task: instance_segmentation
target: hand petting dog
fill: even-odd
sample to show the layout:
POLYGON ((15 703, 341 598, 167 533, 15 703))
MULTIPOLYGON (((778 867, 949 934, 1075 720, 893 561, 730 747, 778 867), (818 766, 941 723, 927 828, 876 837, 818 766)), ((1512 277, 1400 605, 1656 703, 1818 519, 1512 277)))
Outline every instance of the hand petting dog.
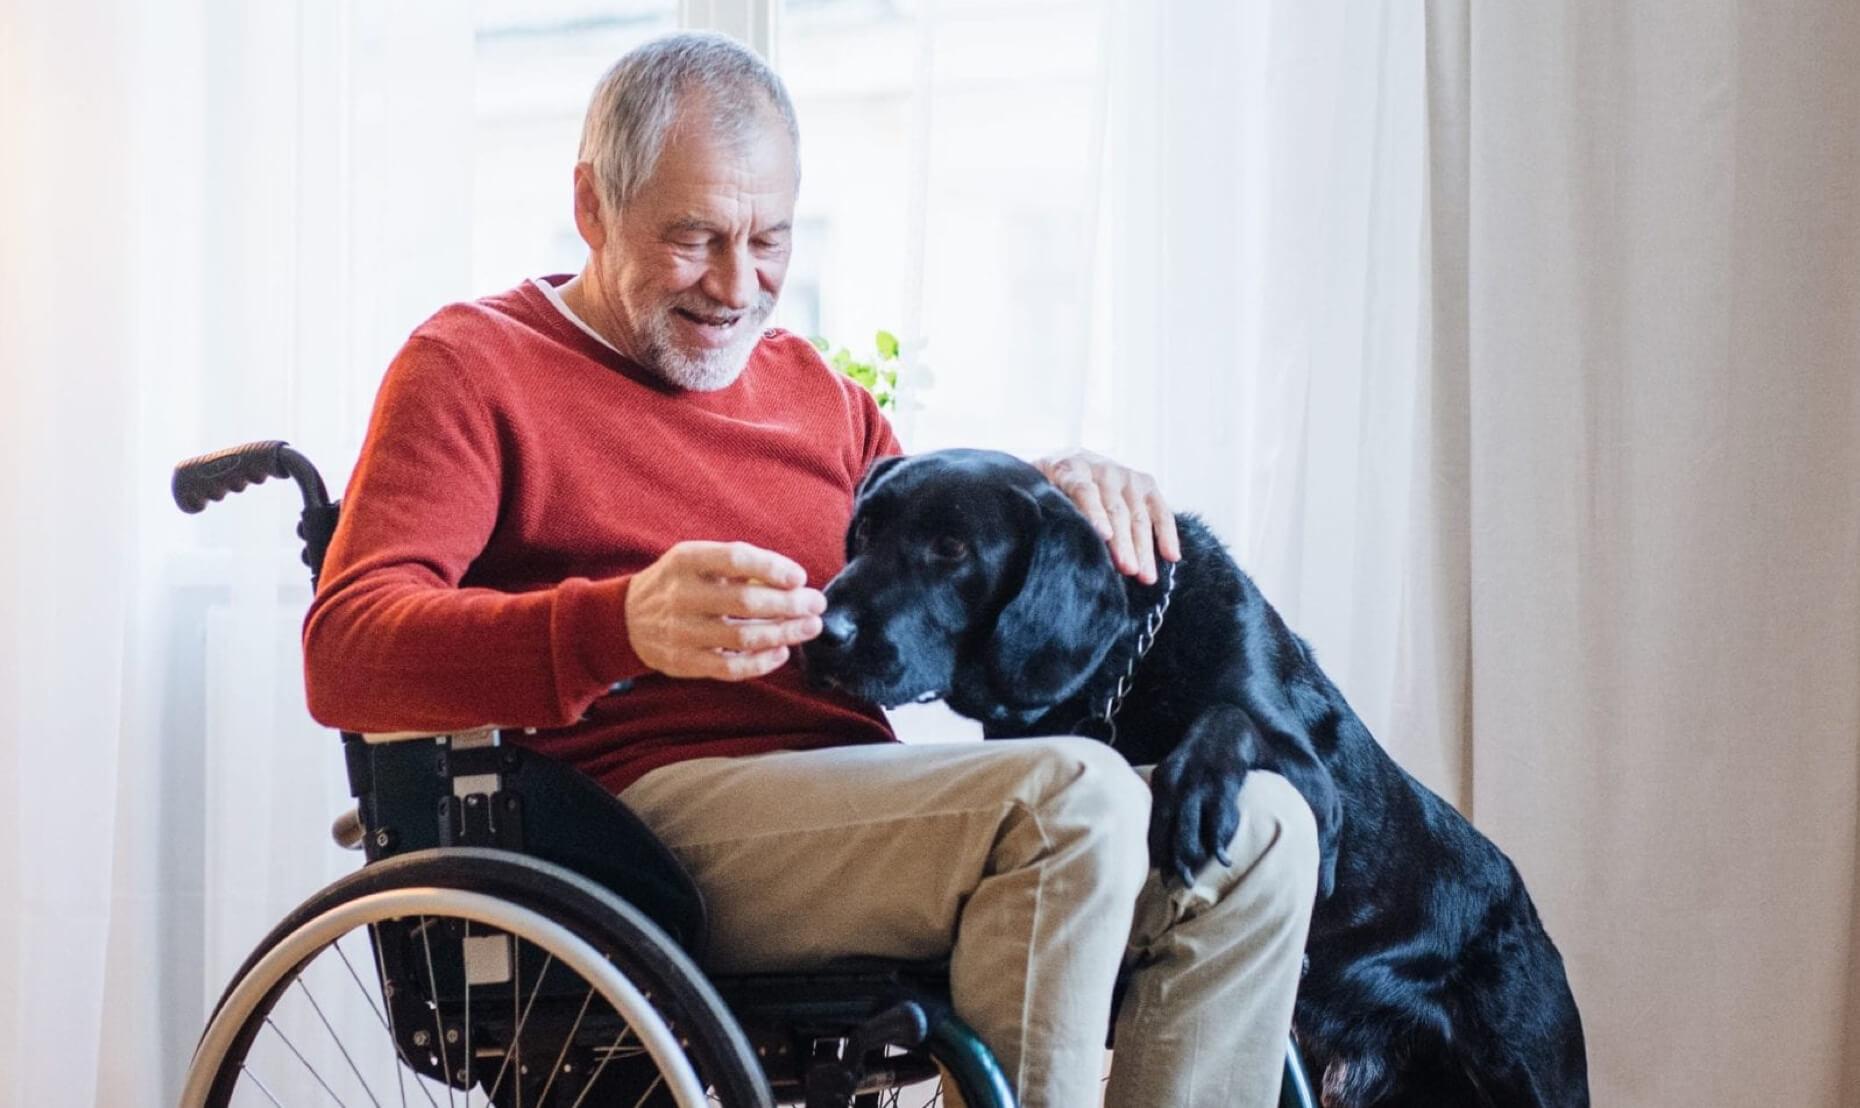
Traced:
POLYGON ((1066 494, 1085 516, 1099 535, 1109 543, 1113 562, 1120 572, 1151 585, 1158 580, 1157 557, 1174 563, 1183 557, 1174 517, 1153 477, 1088 450, 1073 450, 1043 457, 1031 463, 1056 487, 1066 494))

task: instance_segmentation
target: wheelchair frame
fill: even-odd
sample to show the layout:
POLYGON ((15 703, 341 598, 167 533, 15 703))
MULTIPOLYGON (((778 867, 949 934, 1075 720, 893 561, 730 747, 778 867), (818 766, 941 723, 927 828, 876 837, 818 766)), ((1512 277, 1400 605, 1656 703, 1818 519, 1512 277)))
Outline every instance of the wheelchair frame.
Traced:
MULTIPOLYGON (((364 850, 364 868, 316 893, 260 943, 224 993, 190 1067, 182 1105, 223 1105, 240 1073, 225 1061, 242 1052, 293 973, 345 927, 367 927, 385 1011, 378 1011, 402 1066, 455 1089, 481 1085, 496 1104, 517 1046, 479 1066, 470 1043, 472 990, 478 988, 480 1009, 511 1003, 517 1043, 540 997, 561 1001, 552 973, 571 968, 634 1029, 680 1105, 705 1104, 704 1083, 727 1105, 800 1101, 808 1108, 876 1108, 879 1092, 942 1075, 951 1101, 975 1108, 1013 1108, 1015 1096, 993 1055, 950 1008, 946 967, 870 961, 810 974, 768 974, 707 978, 698 968, 706 943, 703 897, 670 851, 621 802, 585 775, 510 742, 490 728, 450 735, 341 735, 355 809, 335 822, 337 841, 364 850), (461 996, 466 1039, 455 1067, 444 1044, 456 1041, 461 996), (455 924, 432 926, 437 905, 455 924), (538 964, 524 943, 548 956, 538 964)), ((188 513, 266 479, 290 477, 305 502, 298 531, 314 584, 340 513, 312 464, 283 442, 266 440, 183 461, 173 472, 173 497, 188 513)), ((584 1042, 578 1017, 550 1066, 528 1081, 542 1081, 543 1098, 563 1067, 597 1065, 588 1089, 616 1054, 598 1050, 610 1027, 590 1028, 584 1042)), ((1289 1044, 1280 1105, 1311 1108, 1314 1102, 1294 1044, 1289 1044)))

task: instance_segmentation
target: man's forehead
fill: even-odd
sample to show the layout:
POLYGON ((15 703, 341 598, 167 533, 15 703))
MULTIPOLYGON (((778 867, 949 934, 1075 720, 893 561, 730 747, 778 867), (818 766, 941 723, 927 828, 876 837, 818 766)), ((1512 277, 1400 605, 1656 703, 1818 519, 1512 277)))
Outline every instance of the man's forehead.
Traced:
POLYGON ((761 113, 737 126, 721 124, 707 111, 684 111, 666 136, 653 171, 645 184, 648 191, 662 185, 672 196, 695 189, 725 193, 754 193, 774 202, 784 198, 791 204, 798 179, 796 152, 788 130, 777 115, 761 113))

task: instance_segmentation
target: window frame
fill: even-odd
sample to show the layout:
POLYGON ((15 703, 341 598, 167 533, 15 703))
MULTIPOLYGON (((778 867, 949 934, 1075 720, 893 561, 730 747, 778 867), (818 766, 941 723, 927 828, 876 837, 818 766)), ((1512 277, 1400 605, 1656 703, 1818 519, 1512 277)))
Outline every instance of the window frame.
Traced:
POLYGON ((687 29, 720 31, 746 44, 772 66, 776 64, 775 53, 780 0, 679 0, 679 25, 687 29))

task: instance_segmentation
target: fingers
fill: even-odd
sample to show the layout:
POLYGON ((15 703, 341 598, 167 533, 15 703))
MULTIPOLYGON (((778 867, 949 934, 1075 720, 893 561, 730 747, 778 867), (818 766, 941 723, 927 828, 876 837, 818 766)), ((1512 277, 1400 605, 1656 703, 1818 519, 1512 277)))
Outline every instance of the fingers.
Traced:
POLYGON ((819 635, 826 600, 820 591, 806 587, 806 571, 790 558, 743 542, 693 542, 678 543, 654 564, 634 576, 626 601, 626 630, 634 650, 646 665, 669 676, 740 680, 764 676, 788 662, 792 648, 819 635))
POLYGON ((752 679, 767 675, 785 664, 790 656, 789 647, 784 647, 755 653, 727 653, 715 651, 692 651, 685 655, 685 671, 679 676, 708 678, 718 680, 739 681, 752 679))
POLYGON ((1163 559, 1172 562, 1181 560, 1182 554, 1180 540, 1173 511, 1169 507, 1152 479, 1145 497, 1150 516, 1154 523, 1155 550, 1163 559))
POLYGON ((1154 583, 1157 579, 1156 554, 1153 525, 1148 498, 1135 483, 1126 486, 1125 493, 1129 516, 1128 541, 1135 555, 1139 579, 1145 583, 1154 583))
POLYGON ((719 579, 694 581, 687 599, 691 612, 709 616, 761 620, 787 620, 821 615, 826 609, 826 599, 821 591, 810 588, 781 589, 759 584, 719 579))
POLYGON ((1138 576, 1145 584, 1156 582, 1158 557, 1173 562, 1181 559, 1180 539, 1173 514, 1152 477, 1089 452, 1082 451, 1037 463, 1042 472, 1073 501, 1103 539, 1110 545, 1113 562, 1121 573, 1138 576))
POLYGON ((798 563, 783 555, 743 542, 688 541, 677 544, 668 552, 679 560, 682 568, 690 572, 720 578, 765 582, 780 589, 794 589, 806 585, 806 572, 798 563))
POLYGON ((1074 464, 1058 468, 1052 482, 1081 510, 1100 537, 1110 541, 1114 535, 1114 529, 1098 484, 1088 472, 1074 464))
POLYGON ((742 621, 703 615, 686 616, 685 640, 687 644, 703 649, 754 652, 764 651, 800 644, 817 636, 822 628, 819 616, 810 615, 795 619, 742 621))
POLYGON ((1128 574, 1140 569, 1136 554, 1137 544, 1133 539, 1131 506, 1126 496, 1126 470, 1095 455, 1082 453, 1058 460, 1051 465, 1049 478, 1078 507, 1100 536, 1110 544, 1112 558, 1119 571, 1128 574))

